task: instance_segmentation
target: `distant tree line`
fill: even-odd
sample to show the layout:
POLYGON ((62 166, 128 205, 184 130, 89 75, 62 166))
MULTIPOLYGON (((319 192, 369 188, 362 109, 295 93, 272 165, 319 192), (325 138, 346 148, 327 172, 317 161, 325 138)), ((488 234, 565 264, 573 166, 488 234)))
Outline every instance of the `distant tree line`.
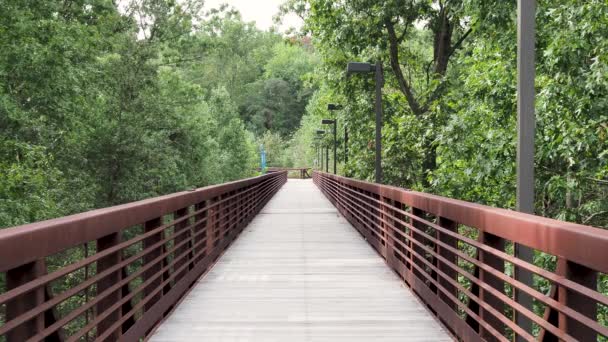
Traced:
POLYGON ((98 0, 72 1, 2 1, 0 15, 0 227, 7 227, 245 177, 253 175, 258 162, 259 147, 265 132, 286 140, 298 126, 313 89, 307 80, 316 62, 311 46, 302 40, 289 40, 275 31, 262 31, 242 20, 238 12, 225 6, 210 10, 200 1, 171 1, 165 0, 119 1, 98 0))

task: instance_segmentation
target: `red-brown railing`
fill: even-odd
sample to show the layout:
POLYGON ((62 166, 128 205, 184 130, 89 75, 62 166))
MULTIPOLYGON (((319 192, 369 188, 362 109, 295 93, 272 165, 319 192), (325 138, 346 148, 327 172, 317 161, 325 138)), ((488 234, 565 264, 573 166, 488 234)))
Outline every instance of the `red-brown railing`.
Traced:
POLYGON ((488 340, 508 341, 518 336, 526 340, 571 341, 606 341, 608 330, 606 325, 608 308, 608 231, 422 193, 389 186, 368 183, 315 171, 313 177, 315 183, 338 209, 355 227, 456 337, 465 341, 488 340), (530 247, 535 250, 536 259, 533 264, 512 256, 514 243, 530 247), (530 287, 512 278, 513 269, 518 267, 534 274, 534 285, 530 287), (522 306, 513 299, 515 290, 533 297, 534 306, 532 310, 522 306), (533 322, 533 332, 524 331, 513 320, 513 315, 523 315, 533 322))
POLYGON ((0 231, 0 274, 4 279, 0 278, 0 306, 0 341, 81 340, 112 341, 116 340, 135 341, 147 335, 179 301, 184 294, 229 245, 265 204, 287 180, 287 172, 282 172, 165 196, 0 231))

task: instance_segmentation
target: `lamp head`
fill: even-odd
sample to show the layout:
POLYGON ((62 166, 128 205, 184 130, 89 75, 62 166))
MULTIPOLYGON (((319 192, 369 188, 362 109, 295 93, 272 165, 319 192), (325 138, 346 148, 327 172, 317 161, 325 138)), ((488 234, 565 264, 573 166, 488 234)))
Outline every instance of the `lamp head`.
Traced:
POLYGON ((339 110, 343 109, 343 106, 339 104, 328 104, 327 109, 330 111, 339 110))
POLYGON ((349 62, 347 65, 347 73, 348 75, 358 73, 370 73, 375 71, 375 66, 374 64, 358 62, 349 62))
POLYGON ((329 119, 322 119, 322 124, 334 124, 335 122, 335 120, 329 119))

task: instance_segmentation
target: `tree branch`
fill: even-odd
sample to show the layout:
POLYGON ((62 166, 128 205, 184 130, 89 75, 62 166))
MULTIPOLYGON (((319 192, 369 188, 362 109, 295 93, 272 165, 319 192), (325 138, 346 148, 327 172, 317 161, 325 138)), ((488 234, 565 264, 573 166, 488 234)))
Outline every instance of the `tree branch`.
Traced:
POLYGON ((411 86, 405 78, 399 62, 399 54, 398 50, 399 44, 394 27, 394 24, 388 18, 385 22, 389 38, 389 51, 391 67, 397 79, 401 91, 405 96, 412 111, 416 116, 423 114, 419 103, 415 97, 411 86))
POLYGON ((582 223, 585 224, 586 224, 591 221, 591 220, 597 216, 608 214, 608 211, 602 211, 593 214, 584 219, 582 223))
POLYGON ((608 180, 596 179, 597 178, 585 177, 589 180, 594 181, 601 184, 608 185, 608 180))
POLYGON ((450 52, 448 55, 448 59, 450 59, 454 53, 456 51, 461 47, 463 43, 466 39, 471 33, 472 32, 472 28, 469 28, 460 38, 457 42, 454 43, 450 50, 450 52))

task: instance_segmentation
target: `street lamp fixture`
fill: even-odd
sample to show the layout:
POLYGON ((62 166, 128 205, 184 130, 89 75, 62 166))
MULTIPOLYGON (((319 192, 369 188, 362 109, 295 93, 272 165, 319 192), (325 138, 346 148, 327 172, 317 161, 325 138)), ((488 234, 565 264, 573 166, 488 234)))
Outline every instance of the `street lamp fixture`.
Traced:
POLYGON ((376 68, 377 64, 366 63, 362 62, 349 62, 347 66, 347 74, 360 73, 370 73, 376 71, 376 68))
POLYGON ((384 81, 382 64, 379 61, 374 64, 357 62, 349 62, 347 66, 347 75, 349 76, 353 74, 364 74, 375 73, 375 112, 376 118, 375 141, 375 177, 376 183, 382 183, 381 147, 381 136, 383 111, 382 104, 382 89, 384 85, 384 81))
POLYGON ((333 153, 334 151, 333 164, 334 174, 337 174, 337 119, 322 119, 322 124, 333 124, 334 145, 334 148, 333 153))

